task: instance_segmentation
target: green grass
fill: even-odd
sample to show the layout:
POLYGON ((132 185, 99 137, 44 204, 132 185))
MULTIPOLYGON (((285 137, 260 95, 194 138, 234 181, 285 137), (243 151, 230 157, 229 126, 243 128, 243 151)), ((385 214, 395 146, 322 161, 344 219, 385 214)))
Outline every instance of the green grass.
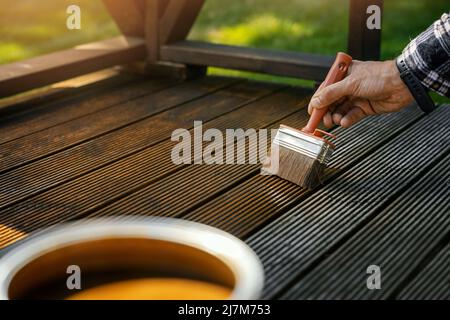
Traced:
POLYGON ((1 0, 0 5, 0 64, 14 61, 70 47, 84 43, 110 37, 120 34, 115 25, 108 15, 100 0, 26 0, 1 0), (67 30, 66 25, 66 9, 71 4, 79 4, 82 11, 82 30, 67 30))
MULTIPOLYGON (((346 50, 348 19, 348 0, 208 0, 188 38, 227 44, 328 54, 346 50)), ((99 0, 2 0, 0 12, 0 63, 6 63, 92 41, 117 35, 119 32, 99 0), (66 7, 71 4, 78 4, 82 10, 82 29, 69 31, 65 28, 66 7)), ((382 59, 388 59, 397 56, 408 42, 427 27, 445 11, 448 11, 448 0, 385 0, 382 35, 382 59)), ((311 86, 311 82, 215 68, 210 68, 210 73, 215 74, 249 77, 269 81, 295 83, 311 86)))

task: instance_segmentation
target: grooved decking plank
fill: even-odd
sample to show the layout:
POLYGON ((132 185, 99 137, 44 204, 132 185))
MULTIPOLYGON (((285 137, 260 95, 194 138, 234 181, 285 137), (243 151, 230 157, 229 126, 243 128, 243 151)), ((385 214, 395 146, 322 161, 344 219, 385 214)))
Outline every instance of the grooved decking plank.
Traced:
POLYGON ((280 86, 244 82, 191 102, 177 108, 157 115, 140 122, 91 141, 89 146, 81 145, 48 158, 42 165, 23 175, 27 180, 13 190, 12 185, 4 188, 3 200, 8 201, 7 197, 14 198, 32 188, 42 188, 46 183, 48 187, 64 174, 78 174, 80 169, 90 166, 96 168, 122 156, 121 160, 70 181, 65 184, 9 206, 0 212, 0 223, 12 233, 0 232, 0 247, 13 241, 17 234, 20 238, 27 232, 85 213, 94 207, 103 205, 124 193, 129 192, 143 183, 148 183, 178 168, 171 162, 170 151, 175 143, 169 140, 172 130, 179 128, 191 128, 194 120, 208 121, 215 119, 210 126, 215 127, 244 124, 253 121, 257 123, 271 117, 277 117, 282 105, 276 110, 262 103, 254 104, 252 114, 244 105, 268 95, 275 90, 279 90, 280 86), (55 166, 61 169, 60 176, 51 172, 55 166), (255 114, 266 115, 262 119, 254 118, 255 114), (39 178, 32 178, 33 171, 39 178), (56 158, 64 153, 65 157, 56 158), (131 155, 132 150, 137 151, 131 155))
POLYGON ((428 264, 416 277, 412 278, 410 282, 396 297, 397 299, 414 300, 450 300, 450 241, 428 264))
MULTIPOLYGON (((280 88, 279 86, 245 82, 213 93, 207 96, 145 119, 139 122, 75 147, 7 172, 0 175, 0 208, 4 208, 36 193, 44 191, 52 187, 89 172, 108 163, 169 138, 172 130, 179 128, 190 128, 194 120, 202 120, 207 121, 239 108, 241 105, 267 95, 280 88)), ((134 167, 132 163, 126 167, 134 167)))
POLYGON ((247 241, 259 256, 265 267, 266 281, 263 298, 276 297, 303 273, 322 257, 348 238, 385 206, 397 196, 396 192, 400 191, 426 172, 429 164, 446 154, 450 149, 449 137, 445 134, 450 128, 450 108, 443 106, 423 118, 362 161, 306 200, 288 211, 280 217, 251 236, 247 241))
POLYGON ((127 83, 130 81, 124 83, 120 81, 116 84, 105 86, 105 88, 98 88, 94 86, 90 91, 83 90, 78 94, 75 93, 70 97, 63 99, 58 99, 49 103, 43 103, 35 107, 30 107, 23 112, 0 119, 0 144, 32 134, 80 117, 88 115, 118 104, 123 103, 141 96, 150 94, 175 84, 175 81, 161 80, 151 80, 127 83))
MULTIPOLYGON (((181 216, 192 208, 206 201, 257 172, 260 164, 226 165, 206 165, 186 165, 177 172, 107 206, 93 213, 88 217, 120 216, 120 212, 127 212, 127 221, 131 215, 140 216, 159 216, 170 217, 181 216)), ((272 124, 276 121, 299 108, 299 97, 286 95, 282 100, 283 104, 275 104, 282 98, 283 92, 260 102, 260 104, 272 104, 272 109, 270 113, 273 119, 266 119, 271 128, 277 128, 280 123, 272 124)), ((289 125, 304 125, 308 117, 306 109, 302 109, 284 119, 289 125)), ((256 152, 255 148, 246 143, 239 145, 234 145, 237 154, 249 154, 249 150, 256 152)), ((233 152, 229 149, 224 151, 224 158, 233 152)), ((301 108, 306 105, 307 100, 303 98, 301 108)), ((260 105, 258 110, 266 110, 265 105, 260 105)), ((250 111, 248 114, 253 115, 250 111)))
POLYGON ((450 189, 444 186, 450 186, 450 155, 448 155, 421 179, 405 190, 403 194, 393 202, 336 251, 319 264, 293 286, 282 298, 289 299, 386 299, 392 296, 410 277, 414 275, 429 255, 433 256, 435 251, 443 241, 450 238, 450 189), (365 272, 369 265, 378 265, 381 269, 381 288, 377 290, 368 290, 365 280, 370 276, 365 272))
MULTIPOLYGON (((255 219, 248 221, 240 220, 243 210, 235 211, 230 210, 231 205, 236 203, 238 199, 228 198, 217 205, 215 199, 222 198, 221 194, 229 188, 238 189, 243 185, 248 186, 248 182, 257 180, 271 178, 258 175, 260 165, 231 166, 221 165, 205 165, 201 166, 192 166, 124 198, 93 213, 88 217, 113 216, 118 215, 122 212, 135 215, 146 215, 180 217, 188 220, 191 216, 189 212, 206 202, 206 213, 217 218, 221 222, 225 221, 235 226, 254 228, 259 224, 255 219), (225 219, 220 214, 224 212, 230 213, 225 219)), ((263 190, 269 190, 266 184, 262 183, 258 186, 254 185, 239 193, 247 202, 251 202, 256 208, 252 211, 260 216, 260 201, 254 197, 254 193, 263 190)), ((295 127, 303 127, 308 119, 306 112, 288 117, 270 126, 272 128, 278 128, 280 122, 295 127)), ((414 108, 410 112, 397 115, 396 119, 405 122, 409 119, 413 121, 420 113, 414 108)), ((282 199, 284 194, 289 190, 298 191, 302 188, 286 182, 286 189, 276 192, 277 196, 282 199)), ((371 125, 380 132, 379 118, 376 125, 371 125)), ((272 205, 276 196, 270 198, 272 205)), ((366 132, 368 127, 364 127, 361 131, 366 132)), ((230 231, 221 225, 217 227, 230 231)), ((398 132, 394 129, 390 129, 391 133, 398 132)), ((248 155, 248 147, 244 151, 248 155)), ((284 102, 286 99, 277 99, 284 102)), ((239 151, 243 153, 244 149, 239 151)))
MULTIPOLYGON (((136 74, 120 72, 113 69, 107 69, 101 71, 75 78, 55 84, 49 87, 38 90, 38 92, 31 92, 27 94, 8 98, 0 99, 0 126, 1 134, 0 143, 5 142, 3 135, 7 133, 11 134, 9 130, 4 130, 4 126, 13 125, 26 119, 31 119, 40 114, 50 113, 59 106, 68 104, 76 100, 86 99, 95 95, 101 95, 108 90, 132 84, 134 82, 149 80, 149 78, 136 74)), ((159 78, 159 82, 165 81, 165 79, 159 78)))
MULTIPOLYGON (((271 176, 256 175, 247 181, 214 199, 210 202, 187 214, 184 218, 218 227, 239 237, 244 238, 254 230, 282 212, 311 193, 287 181, 271 176)), ((329 181, 338 173, 348 169, 351 165, 365 157, 375 148, 397 134, 406 126, 417 120, 421 113, 413 106, 399 113, 368 118, 349 129, 338 128, 332 132, 338 136, 336 143, 337 148, 325 173, 323 183, 329 181)))
POLYGON ((0 145, 0 171, 10 170, 40 158, 44 157, 106 133, 172 108, 191 100, 204 96, 221 88, 228 86, 237 80, 212 77, 205 77, 197 80, 190 81, 123 103, 87 115, 70 121, 0 145))

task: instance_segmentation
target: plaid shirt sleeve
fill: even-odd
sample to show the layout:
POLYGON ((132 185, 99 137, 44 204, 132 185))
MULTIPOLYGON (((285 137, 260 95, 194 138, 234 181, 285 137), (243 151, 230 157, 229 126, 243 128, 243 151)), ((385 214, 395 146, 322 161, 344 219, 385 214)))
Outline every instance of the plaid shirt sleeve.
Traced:
POLYGON ((450 15, 445 13, 425 31, 411 41, 403 51, 401 55, 406 63, 407 66, 421 82, 424 86, 444 96, 450 97, 450 15))

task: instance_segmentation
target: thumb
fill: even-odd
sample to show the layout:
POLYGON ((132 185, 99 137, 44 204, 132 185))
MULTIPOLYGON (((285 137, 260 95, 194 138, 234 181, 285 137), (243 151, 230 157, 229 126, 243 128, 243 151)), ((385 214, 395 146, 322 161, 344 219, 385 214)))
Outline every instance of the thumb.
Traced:
POLYGON ((323 108, 328 106, 336 102, 344 97, 349 95, 352 93, 352 89, 350 81, 346 80, 349 78, 344 78, 343 80, 320 89, 314 94, 309 104, 308 108, 308 112, 311 113, 313 108, 323 108))

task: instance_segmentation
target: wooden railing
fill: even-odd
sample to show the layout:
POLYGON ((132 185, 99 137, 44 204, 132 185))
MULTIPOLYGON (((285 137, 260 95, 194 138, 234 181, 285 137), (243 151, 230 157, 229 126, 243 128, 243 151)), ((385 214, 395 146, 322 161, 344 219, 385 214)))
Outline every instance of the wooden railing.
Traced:
MULTIPOLYGON (((251 71, 320 81, 325 77, 327 70, 332 63, 333 57, 314 54, 259 49, 206 43, 185 40, 205 0, 102 0, 124 36, 118 38, 97 42, 15 63, 0 66, 0 98, 94 71, 139 60, 145 60, 148 73, 154 71, 185 76, 198 73, 188 71, 196 66, 210 66, 251 71), (179 72, 182 68, 186 72, 179 72), (172 69, 178 69, 174 73, 172 69)), ((381 36, 379 29, 369 30, 366 26, 366 10, 369 5, 375 4, 382 8, 383 0, 350 0, 348 51, 354 58, 365 60, 379 60, 381 36)))

